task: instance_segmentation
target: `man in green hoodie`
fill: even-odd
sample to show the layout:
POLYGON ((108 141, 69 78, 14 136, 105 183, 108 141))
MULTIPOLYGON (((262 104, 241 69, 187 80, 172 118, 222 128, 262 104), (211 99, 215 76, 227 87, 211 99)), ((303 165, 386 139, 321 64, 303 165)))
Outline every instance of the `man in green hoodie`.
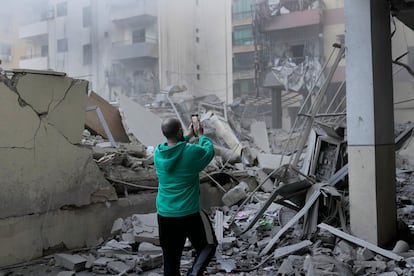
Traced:
POLYGON ((161 129, 168 142, 157 145, 154 155, 154 161, 159 183, 156 204, 158 216, 159 232, 160 243, 163 251, 164 267, 164 276, 180 276, 180 261, 186 238, 189 239, 196 251, 194 263, 187 275, 202 275, 208 264, 215 253, 217 242, 211 223, 205 212, 201 211, 199 197, 200 189, 199 174, 210 162, 214 156, 214 149, 212 141, 207 137, 203 135, 203 128, 194 129, 190 126, 188 136, 184 136, 180 121, 175 118, 168 118, 162 122, 161 129), (190 144, 189 139, 194 135, 198 136, 198 144, 190 144))

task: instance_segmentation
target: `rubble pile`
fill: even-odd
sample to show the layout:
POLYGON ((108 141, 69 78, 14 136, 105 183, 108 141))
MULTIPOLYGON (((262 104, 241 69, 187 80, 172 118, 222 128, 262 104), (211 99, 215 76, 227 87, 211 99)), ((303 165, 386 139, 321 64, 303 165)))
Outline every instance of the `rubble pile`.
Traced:
MULTIPOLYGON (((349 234, 349 205, 347 179, 346 129, 321 122, 303 122, 302 127, 288 133, 282 130, 268 131, 264 122, 251 120, 238 124, 239 115, 214 101, 210 103, 205 99, 199 102, 193 100, 181 102, 179 110, 189 112, 198 112, 205 127, 205 134, 214 140, 216 155, 212 162, 200 175, 202 205, 209 213, 219 243, 215 257, 207 269, 207 275, 410 275, 414 273, 414 252, 411 248, 414 217, 412 178, 413 168, 408 159, 413 125, 409 123, 396 126, 397 196, 399 226, 399 236, 395 243, 383 249, 349 234)), ((115 219, 112 227, 110 238, 95 247, 51 255, 39 260, 44 275, 57 272, 61 275, 117 275, 162 275, 162 255, 159 245, 156 213, 115 219)), ((158 187, 153 161, 154 146, 145 146, 129 133, 130 143, 117 142, 115 146, 97 134, 93 135, 85 129, 81 143, 93 150, 93 158, 106 179, 114 186, 119 197, 126 196, 130 193, 153 193, 158 187)), ((187 242, 181 265, 183 275, 190 268, 195 253, 187 242)), ((19 273, 32 265, 2 269, 6 274, 19 273)), ((160 108, 164 109, 166 105, 161 101, 151 109, 160 108)))

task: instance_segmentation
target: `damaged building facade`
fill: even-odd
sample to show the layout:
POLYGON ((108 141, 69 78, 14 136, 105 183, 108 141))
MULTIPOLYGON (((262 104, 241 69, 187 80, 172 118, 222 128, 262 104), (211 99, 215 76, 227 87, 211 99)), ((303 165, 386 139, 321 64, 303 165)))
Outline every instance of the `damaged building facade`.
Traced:
MULTIPOLYGON (((315 80, 331 52, 333 42, 344 43, 344 1, 267 1, 235 0, 232 5, 233 45, 233 85, 234 97, 244 98, 247 103, 261 106, 260 110, 265 110, 267 124, 273 128, 280 128, 289 129, 294 122, 297 112, 313 85, 320 85, 315 80), (252 98, 262 98, 260 101, 252 98)), ((412 75, 400 65, 393 64, 396 122, 402 123, 411 119, 412 101, 405 101, 412 90, 412 75)), ((410 34, 410 29, 398 20, 394 18, 393 23, 395 31, 392 38, 393 59, 400 57, 400 62, 413 67, 413 55, 412 46, 414 42, 410 34)), ((342 60, 335 72, 332 80, 334 84, 330 89, 331 97, 345 79, 345 60, 342 60)), ((263 116, 256 108, 249 116, 263 116)))
MULTIPOLYGON (((92 157, 90 149, 80 146, 82 134, 84 127, 87 102, 87 81, 67 77, 64 73, 24 70, 6 71, 1 75, 0 92, 2 107, 0 112, 3 119, 0 124, 2 134, 0 150, 2 154, 1 168, 2 187, 0 232, 3 244, 0 251, 0 265, 12 264, 42 256, 45 251, 54 248, 76 248, 96 243, 105 233, 110 231, 110 224, 119 213, 129 209, 129 214, 137 209, 133 201, 119 202, 113 186, 104 178, 92 157), (90 225, 90 218, 96 218, 94 223, 90 225), (79 225, 87 225, 84 229, 79 225)), ((141 209, 149 211, 152 207, 145 207, 141 209)))
MULTIPOLYGON (((405 58, 410 63, 409 54, 394 60, 389 41, 390 9, 387 1, 367 0, 349 0, 344 8, 340 2, 316 1, 268 1, 255 3, 252 22, 253 45, 248 41, 245 50, 254 49, 254 78, 259 96, 267 92, 271 99, 272 122, 262 118, 270 114, 250 115, 255 120, 244 120, 247 112, 233 113, 243 102, 226 105, 230 100, 227 88, 214 87, 215 97, 204 94, 204 76, 218 74, 216 85, 229 81, 215 71, 202 72, 205 64, 197 59, 206 51, 200 46, 204 40, 201 10, 206 2, 197 1, 185 11, 195 15, 188 19, 169 2, 164 2, 164 22, 159 22, 161 33, 174 34, 175 39, 160 41, 160 68, 169 104, 147 106, 152 112, 124 95, 119 96, 119 110, 94 93, 87 94, 87 82, 67 77, 64 73, 23 70, 6 71, 2 76, 0 90, 6 107, 0 111, 5 119, 0 125, 6 135, 1 138, 4 161, 3 179, 7 180, 0 234, 8 239, 1 259, 4 265, 20 262, 67 249, 86 248, 47 256, 39 260, 50 270, 58 268, 71 275, 75 272, 113 274, 139 273, 162 266, 156 230, 153 200, 157 184, 152 161, 153 146, 163 141, 159 126, 163 117, 178 116, 184 126, 189 124, 188 113, 198 112, 208 134, 215 142, 216 158, 201 174, 203 208, 210 210, 219 243, 216 257, 207 270, 209 274, 231 273, 282 274, 317 274, 362 275, 367 274, 408 275, 414 271, 414 254, 410 248, 413 217, 410 213, 413 207, 410 190, 412 169, 404 160, 396 163, 395 158, 404 141, 408 141, 414 126, 408 122, 404 130, 394 128, 394 96, 404 94, 393 90, 392 75, 400 72, 395 66, 405 58), (344 45, 341 34, 332 41, 321 40, 329 30, 334 33, 343 27, 342 19, 349 32, 344 45), (267 129, 282 128, 285 124, 291 127, 287 138, 283 132, 276 132, 277 148, 267 129), (189 91, 188 99, 177 104, 177 94, 189 91), (288 123, 283 123, 283 112, 293 113, 288 123), (181 63, 184 53, 189 53, 192 58, 181 63), (86 225, 85 229, 73 225, 74 221, 86 225), (288 33, 293 28, 301 40, 288 33), (9 118, 19 118, 18 123, 12 125, 9 118), (31 249, 23 253, 17 251, 23 247, 31 249), (135 202, 136 193, 145 195, 135 202), (80 234, 67 236, 69 230, 80 234), (409 225, 397 222, 397 216, 409 225), (345 76, 344 57, 348 65, 345 76), (74 124, 68 124, 68 118, 74 119, 74 124), (106 126, 115 134, 110 136, 106 126), (184 86, 167 85, 173 82, 184 86), (149 213, 140 217, 137 212, 149 213), (368 46, 360 47, 363 40, 368 46)), ((212 51, 206 57, 217 56, 220 60, 207 69, 227 66, 228 56, 212 51)), ((184 273, 189 267, 192 252, 186 249, 183 264, 184 273)), ((128 27, 139 18, 116 21, 118 28, 128 27)), ((391 11, 394 16, 405 10, 395 2, 391 11)), ((216 25, 227 27, 228 18, 220 15, 216 25)), ((405 93, 409 93, 412 80, 406 79, 405 93)), ((399 119, 408 118, 409 112, 401 110, 399 119)), ((218 45, 225 46, 226 36, 218 45)))
POLYGON ((66 1, 45 0, 34 3, 30 2, 21 6, 25 18, 19 20, 19 37, 25 44, 25 54, 21 57, 19 67, 24 68, 42 70, 48 69, 66 72, 74 77, 89 80, 91 90, 99 91, 100 95, 109 100, 115 100, 115 92, 123 93, 131 97, 144 93, 153 93, 159 89, 158 72, 158 26, 157 22, 158 10, 157 1, 66 1))
POLYGON ((140 0, 72 1, 43 0, 35 3, 29 2, 20 9, 28 15, 20 21, 19 37, 26 45, 24 55, 20 58, 19 67, 40 70, 53 70, 66 72, 74 77, 90 81, 90 88, 105 98, 112 101, 116 100, 116 93, 122 93, 141 102, 145 95, 153 96, 168 85, 175 83, 185 85, 190 95, 201 96, 216 93, 220 98, 228 103, 232 103, 231 72, 231 1, 203 2, 181 2, 140 0), (195 58, 188 60, 188 55, 195 58), (215 32, 207 31, 214 28, 215 32), (215 20, 210 21, 213 15, 215 20))

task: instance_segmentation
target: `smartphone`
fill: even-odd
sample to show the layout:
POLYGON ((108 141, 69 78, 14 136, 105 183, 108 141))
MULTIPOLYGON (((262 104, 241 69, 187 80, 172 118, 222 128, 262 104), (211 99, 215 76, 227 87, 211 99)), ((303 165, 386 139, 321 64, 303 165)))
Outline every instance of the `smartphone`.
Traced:
POLYGON ((191 119, 193 130, 196 137, 197 135, 197 131, 198 131, 200 127, 200 123, 199 119, 198 114, 195 114, 191 115, 191 119))

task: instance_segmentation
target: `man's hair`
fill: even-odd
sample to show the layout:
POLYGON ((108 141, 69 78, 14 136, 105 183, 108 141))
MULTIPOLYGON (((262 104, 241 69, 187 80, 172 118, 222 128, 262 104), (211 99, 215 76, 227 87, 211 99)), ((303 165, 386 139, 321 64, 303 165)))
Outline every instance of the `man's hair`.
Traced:
POLYGON ((161 129, 164 136, 168 139, 170 139, 177 138, 180 127, 181 129, 181 124, 179 120, 176 118, 168 118, 164 120, 161 125, 161 129))

